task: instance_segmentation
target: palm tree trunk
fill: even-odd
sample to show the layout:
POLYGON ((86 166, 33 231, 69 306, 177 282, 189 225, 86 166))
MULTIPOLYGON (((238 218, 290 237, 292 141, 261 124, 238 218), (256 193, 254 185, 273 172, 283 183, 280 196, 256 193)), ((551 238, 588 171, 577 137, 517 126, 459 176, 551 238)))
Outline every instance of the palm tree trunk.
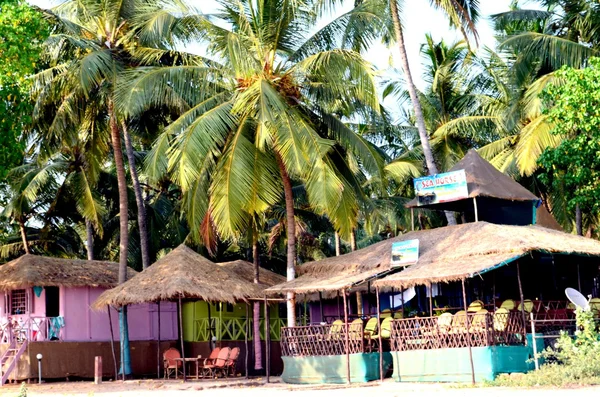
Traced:
MULTIPOLYGON (((119 197, 119 220, 120 224, 119 249, 119 268, 118 283, 121 284, 127 281, 128 237, 128 202, 127 185, 120 134, 112 99, 109 99, 108 106, 108 110, 110 121, 111 142, 112 144, 117 178, 119 197)), ((121 364, 121 373, 126 376, 131 374, 131 369, 127 323, 127 311, 125 306, 119 313, 120 333, 120 338, 123 361, 121 364)))
POLYGON ((85 221, 86 227, 86 244, 87 256, 88 260, 94 260, 93 245, 93 230, 92 223, 88 220, 85 221))
POLYGON ((130 172, 132 178, 136 201, 138 224, 140 236, 140 244, 143 270, 150 266, 149 245, 147 227, 147 219, 145 207, 135 161, 134 152, 130 136, 125 121, 122 124, 130 172))
MULTIPOLYGON (((364 315, 363 314, 363 302, 362 295, 361 291, 356 291, 357 313, 360 316, 364 315)), ((351 246, 351 251, 356 251, 357 249, 356 235, 356 231, 357 230, 353 229, 350 236, 351 240, 350 242, 351 246)))
MULTIPOLYGON (((280 171, 283 184, 286 209, 287 253, 287 267, 286 272, 288 281, 295 279, 296 238, 295 233, 295 222, 294 211, 293 194, 291 180, 286 170, 281 156, 277 153, 277 161, 280 171)), ((295 293, 287 293, 287 326, 291 327, 295 325, 295 321, 296 317, 295 312, 295 293)))
MULTIPOLYGON (((256 301, 253 306, 253 336, 255 357, 254 364, 254 370, 262 370, 262 348, 260 336, 260 302, 256 301)), ((259 284, 259 272, 260 274, 259 257, 258 234, 255 230, 252 233, 252 250, 254 270, 254 283, 259 284)), ((267 341, 266 336, 264 341, 267 341)))
POLYGON ((335 248, 336 256, 340 256, 341 252, 341 243, 339 234, 336 230, 334 235, 335 243, 335 248))
POLYGON ((19 227, 22 240, 24 249, 26 254, 31 254, 27 238, 24 220, 20 219, 19 222, 19 227))
MULTIPOLYGON (((413 80, 408 60, 397 4, 397 0, 390 0, 390 9, 393 21, 396 38, 398 44, 400 57, 406 80, 407 86, 415 114, 416 122, 425 159, 429 175, 433 175, 438 173, 429 140, 422 109, 418 96, 416 87, 413 80)), ((456 221, 452 213, 446 211, 445 214, 449 225, 455 225, 456 221)))

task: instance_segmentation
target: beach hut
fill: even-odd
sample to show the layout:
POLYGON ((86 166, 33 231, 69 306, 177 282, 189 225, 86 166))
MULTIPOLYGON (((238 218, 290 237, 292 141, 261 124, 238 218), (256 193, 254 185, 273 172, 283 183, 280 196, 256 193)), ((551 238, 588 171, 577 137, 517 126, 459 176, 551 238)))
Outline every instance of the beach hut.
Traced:
MULTIPOLYGON (((549 321, 556 321, 568 311, 563 292, 565 287, 580 285, 583 292, 597 296, 598 266, 600 254, 600 242, 536 226, 514 226, 479 222, 411 232, 345 255, 298 266, 299 275, 297 279, 270 288, 266 292, 279 293, 294 292, 300 294, 341 291, 344 296, 369 282, 377 297, 382 290, 401 294, 413 286, 421 291, 409 304, 419 307, 419 317, 392 320, 390 327, 389 344, 383 344, 381 364, 385 365, 386 348, 393 359, 394 377, 398 380, 462 381, 470 379, 474 372, 476 380, 489 379, 502 372, 524 372, 532 367, 526 361, 533 355, 532 344, 523 336, 528 332, 529 316, 528 310, 549 321), (455 333, 444 333, 446 314, 440 323, 436 314, 466 310, 469 303, 480 300, 489 314, 482 319, 484 326, 471 333, 474 314, 468 314, 469 327, 456 327, 455 333), (392 248, 393 244, 413 240, 419 240, 418 263, 395 271, 392 262, 392 248), (505 300, 511 300, 515 307, 501 319, 494 315, 495 308, 505 300), (518 305, 527 299, 533 301, 532 305, 543 310, 529 310, 528 305, 518 305), (438 308, 435 302, 443 297, 447 307, 438 308), (475 371, 471 371, 469 349, 473 354, 475 371), (437 297, 432 293, 426 298, 425 290, 437 290, 437 297), (494 328, 494 320, 503 326, 494 328), (581 265, 581 274, 576 271, 577 265, 581 265), (462 280, 467 280, 463 291, 462 280)), ((386 372, 368 376, 354 361, 364 362, 360 355, 368 351, 368 339, 355 337, 349 351, 340 350, 332 354, 337 339, 329 337, 333 324, 303 326, 282 329, 282 348, 284 365, 283 380, 292 383, 336 383, 344 380, 344 372, 349 372, 352 380, 373 380, 386 372), (344 356, 350 359, 350 366, 344 365, 344 356)))
MULTIPOLYGON (((177 302, 179 309, 179 328, 184 331, 183 313, 183 303, 199 301, 235 305, 240 303, 244 304, 244 312, 248 313, 247 303, 252 300, 266 301, 264 291, 268 284, 264 282, 256 284, 233 272, 238 263, 218 265, 182 244, 155 263, 125 283, 103 293, 94 303, 94 307, 104 307, 108 305, 118 307, 125 305, 148 303, 155 303, 158 311, 162 310, 163 302, 177 302)), ((199 345, 193 342, 185 344, 185 338, 180 334, 180 349, 184 357, 208 356, 210 349, 208 342, 199 345)), ((243 322, 234 326, 242 325, 244 335, 248 335, 250 323, 246 314, 243 322)), ((155 362, 158 366, 159 374, 162 364, 161 352, 159 349, 155 362)), ((270 346, 269 333, 266 333, 266 345, 270 346)), ((269 320, 265 322, 265 328, 270 328, 269 320)), ((265 276, 263 280, 268 280, 271 276, 265 276)), ((224 345, 230 342, 220 341, 224 345)))
MULTIPOLYGON (((38 378, 37 353, 43 354, 43 378, 94 377, 94 356, 103 356, 105 375, 113 374, 111 342, 113 337, 118 339, 118 314, 113 309, 110 323, 106 307, 98 311, 91 310, 90 305, 104 291, 117 285, 119 264, 111 262, 47 257, 28 254, 0 266, 0 349, 2 368, 2 384, 8 379, 38 378)), ((153 308, 147 305, 137 305, 129 310, 129 333, 132 344, 132 366, 140 373, 146 373, 152 370, 146 364, 144 347, 156 339, 158 318, 153 308)), ((176 340, 176 327, 169 325, 161 329, 166 343, 176 340)), ((171 306, 162 312, 163 324, 170 324, 175 317, 175 307, 171 306)), ((128 268, 128 277, 133 277, 137 272, 128 268)))

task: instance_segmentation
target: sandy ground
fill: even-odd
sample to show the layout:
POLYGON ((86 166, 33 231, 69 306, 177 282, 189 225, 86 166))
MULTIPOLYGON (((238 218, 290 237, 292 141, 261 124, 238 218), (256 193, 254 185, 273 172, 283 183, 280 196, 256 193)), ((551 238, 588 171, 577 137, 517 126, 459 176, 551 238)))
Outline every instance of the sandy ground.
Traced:
MULTIPOLYGON (((600 387, 569 389, 550 389, 544 388, 522 389, 500 388, 474 388, 449 384, 400 384, 389 380, 381 384, 374 382, 365 385, 339 386, 330 385, 324 386, 296 385, 286 385, 275 379, 275 383, 266 384, 262 378, 252 380, 228 381, 203 381, 182 383, 181 381, 145 381, 105 382, 100 385, 95 385, 91 382, 70 382, 38 384, 28 385, 28 397, 42 396, 47 397, 74 396, 128 397, 189 396, 210 397, 214 396, 273 397, 297 397, 301 396, 320 397, 375 397, 379 395, 387 397, 437 396, 452 397, 456 396, 491 397, 511 397, 530 396, 557 397, 577 395, 579 397, 597 397, 600 392, 600 387)), ((0 395, 9 397, 18 396, 19 385, 6 385, 0 389, 0 395)))

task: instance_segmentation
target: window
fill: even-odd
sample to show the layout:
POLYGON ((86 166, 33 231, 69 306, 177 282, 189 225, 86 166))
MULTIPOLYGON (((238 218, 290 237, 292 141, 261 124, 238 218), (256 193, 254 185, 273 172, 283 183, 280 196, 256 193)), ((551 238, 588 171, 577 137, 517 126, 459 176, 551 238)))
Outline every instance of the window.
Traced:
POLYGON ((22 289, 17 290, 11 290, 11 315, 25 314, 27 306, 26 303, 26 290, 22 289))

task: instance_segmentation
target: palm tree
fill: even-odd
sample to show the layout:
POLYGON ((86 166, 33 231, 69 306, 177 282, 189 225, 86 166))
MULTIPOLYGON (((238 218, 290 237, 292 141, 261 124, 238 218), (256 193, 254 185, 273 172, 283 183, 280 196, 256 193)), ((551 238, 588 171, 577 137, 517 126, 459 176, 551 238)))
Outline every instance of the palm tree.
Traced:
MULTIPOLYGON (((383 175, 383 163, 376 149, 328 111, 344 104, 360 104, 364 107, 379 108, 372 67, 355 51, 346 47, 356 43, 343 35, 357 25, 365 28, 365 46, 385 22, 372 9, 380 3, 365 2, 307 37, 315 21, 310 7, 314 2, 228 0, 221 2, 221 14, 201 23, 202 36, 215 59, 193 56, 187 57, 185 65, 136 69, 122 82, 118 103, 132 115, 155 104, 184 108, 184 114, 173 122, 157 140, 149 156, 147 173, 156 180, 169 171, 184 191, 189 203, 187 216, 192 230, 200 230, 203 224, 214 224, 222 237, 235 237, 249 228, 250 220, 279 201, 283 189, 286 211, 287 255, 287 278, 295 278, 296 243, 293 180, 301 181, 305 186, 311 206, 320 213, 329 215, 336 228, 347 237, 356 224, 355 175, 347 165, 339 172, 344 163, 343 152, 353 153, 373 175, 383 175)), ((295 325, 294 295, 288 296, 288 325, 295 325)))
MULTIPOLYGON (((142 63, 144 59, 136 59, 133 51, 160 52, 165 43, 172 43, 174 34, 185 28, 174 14, 188 11, 179 7, 179 3, 160 1, 149 2, 135 0, 127 1, 101 0, 66 1, 50 11, 57 24, 56 33, 50 36, 46 43, 51 67, 37 76, 40 93, 38 103, 40 107, 47 103, 59 103, 54 125, 75 124, 77 105, 81 102, 95 102, 106 117, 118 183, 120 232, 119 237, 119 283, 126 282, 128 251, 128 213, 127 184, 121 140, 120 127, 124 120, 115 106, 115 88, 121 72, 132 64, 142 63), (163 41, 156 40, 156 32, 160 32, 163 41)), ((120 314, 122 357, 122 373, 128 376, 131 372, 129 360, 126 309, 124 307, 120 314)))
MULTIPOLYGON (((430 175, 438 173, 438 169, 436 165, 431 147, 423 113, 417 90, 412 77, 407 56, 402 26, 398 4, 398 0, 389 0, 389 4, 394 28, 395 38, 399 48, 400 59, 406 82, 407 87, 413 106, 416 123, 427 170, 430 175)), ((466 39, 467 33, 477 37, 475 25, 478 15, 478 2, 470 0, 432 0, 431 3, 434 8, 442 10, 449 18, 451 25, 460 29, 466 39)), ((446 213, 449 224, 456 224, 454 218, 450 213, 446 213)))

